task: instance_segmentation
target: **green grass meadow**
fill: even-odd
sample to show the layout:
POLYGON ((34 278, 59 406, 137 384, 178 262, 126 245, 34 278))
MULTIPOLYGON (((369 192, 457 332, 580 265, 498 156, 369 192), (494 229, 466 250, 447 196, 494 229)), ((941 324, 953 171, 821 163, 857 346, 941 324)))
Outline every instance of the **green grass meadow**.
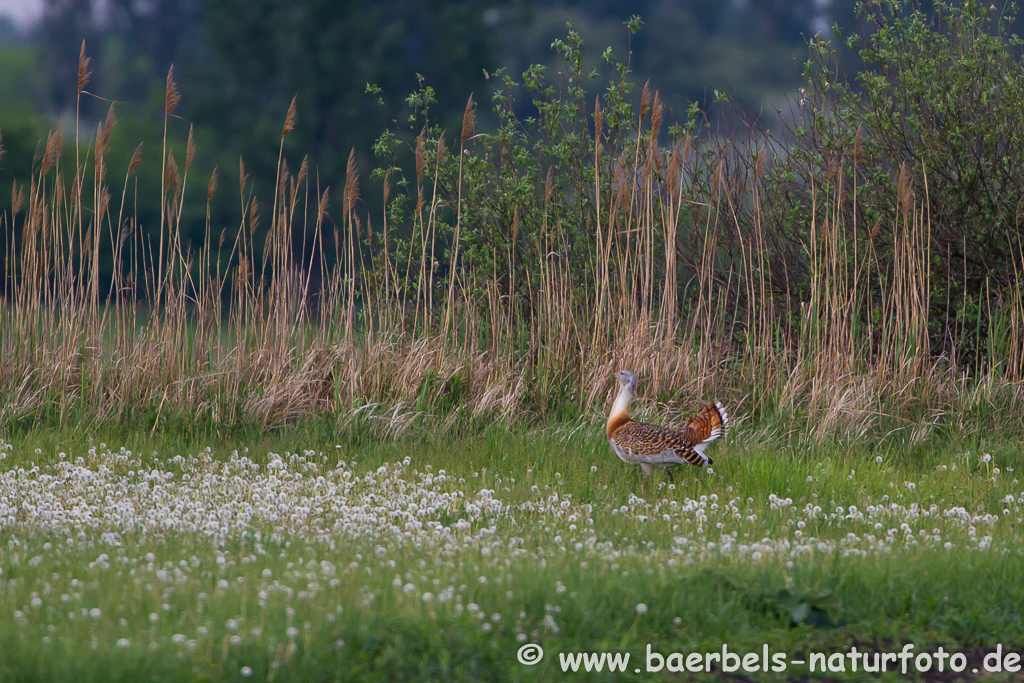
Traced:
MULTIPOLYGON (((308 681, 446 680, 656 680, 685 674, 647 671, 646 648, 658 653, 783 652, 790 661, 812 652, 897 651, 908 642, 921 652, 963 652, 969 665, 961 679, 974 680, 989 649, 1024 649, 1022 527, 1024 492, 1017 469, 1020 444, 996 441, 973 448, 776 447, 739 430, 713 448, 714 467, 679 471, 673 484, 620 463, 590 424, 585 429, 523 433, 500 430, 458 440, 418 439, 357 444, 275 437, 248 444, 176 444, 170 437, 136 437, 124 446, 42 431, 4 445, 0 491, 2 534, 0 589, 0 680, 281 680, 308 681), (630 653, 626 672, 563 671, 559 656, 580 652, 630 653), (520 646, 542 645, 545 657, 530 667, 516 660, 520 646)), ((848 658, 845 672, 813 676, 806 666, 789 664, 785 671, 699 674, 714 680, 954 680, 919 674, 851 672, 848 658)))

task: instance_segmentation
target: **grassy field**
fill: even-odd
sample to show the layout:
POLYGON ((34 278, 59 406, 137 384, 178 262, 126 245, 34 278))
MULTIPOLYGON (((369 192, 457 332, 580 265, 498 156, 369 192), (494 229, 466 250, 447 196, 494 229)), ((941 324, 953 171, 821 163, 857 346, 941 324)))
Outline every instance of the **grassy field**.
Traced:
MULTIPOLYGON (((624 465, 611 454, 596 424, 577 428, 525 434, 500 430, 450 443, 434 440, 335 444, 316 438, 204 446, 138 436, 122 445, 40 431, 2 446, 0 481, 0 680, 480 680, 647 679, 679 675, 647 671, 647 654, 730 652, 786 654, 785 672, 710 673, 716 680, 805 680, 809 667, 790 663, 814 652, 847 654, 852 643, 873 652, 898 652, 910 642, 914 653, 962 652, 969 681, 998 644, 1008 653, 1024 649, 1022 527, 1019 443, 998 440, 971 448, 778 447, 742 429, 713 448, 714 468, 680 470, 673 484, 624 465), (562 672, 563 657, 578 652, 630 653, 625 673, 562 672), (520 646, 542 645, 545 657, 530 667, 516 660, 520 646)), ((853 673, 847 656, 844 671, 824 678, 876 680, 880 674, 853 673)))

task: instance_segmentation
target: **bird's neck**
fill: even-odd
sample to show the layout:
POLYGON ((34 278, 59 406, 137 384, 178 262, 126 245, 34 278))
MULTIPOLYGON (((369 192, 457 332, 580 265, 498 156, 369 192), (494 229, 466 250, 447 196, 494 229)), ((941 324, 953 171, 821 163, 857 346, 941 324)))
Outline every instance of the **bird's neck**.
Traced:
POLYGON ((628 386, 622 386, 613 404, 609 417, 607 425, 607 435, 609 440, 617 429, 630 420, 629 407, 632 398, 632 394, 628 386))

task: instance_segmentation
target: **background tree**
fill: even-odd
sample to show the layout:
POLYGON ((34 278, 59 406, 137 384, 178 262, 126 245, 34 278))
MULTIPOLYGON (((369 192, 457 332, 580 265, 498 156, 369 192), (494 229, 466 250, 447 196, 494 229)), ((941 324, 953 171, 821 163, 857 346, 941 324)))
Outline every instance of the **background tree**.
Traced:
POLYGON ((47 98, 56 112, 74 111, 76 102, 76 89, 79 55, 82 42, 96 46, 99 33, 97 24, 94 0, 43 0, 43 16, 39 29, 39 40, 46 48, 40 51, 47 76, 47 98))
POLYGON ((243 153, 258 174, 274 168, 277 154, 276 141, 288 103, 296 95, 299 114, 296 130, 288 139, 289 148, 310 154, 322 177, 339 186, 350 149, 367 160, 373 139, 402 111, 405 95, 415 87, 419 77, 439 86, 438 111, 447 112, 456 126, 466 96, 485 87, 483 70, 497 64, 498 46, 494 28, 484 22, 490 3, 477 0, 461 3, 388 1, 368 4, 354 0, 310 0, 299 4, 288 0, 211 0, 208 11, 208 36, 215 58, 206 74, 192 113, 197 123, 215 128, 222 145, 243 153), (366 92, 368 83, 380 86, 383 108, 366 92))
POLYGON ((103 65, 104 88, 119 98, 137 102, 145 101, 155 88, 162 98, 161 88, 170 65, 174 64, 180 77, 189 80, 192 71, 210 58, 206 36, 206 2, 202 0, 152 0, 146 3, 135 0, 108 0, 106 8, 102 61, 103 65))

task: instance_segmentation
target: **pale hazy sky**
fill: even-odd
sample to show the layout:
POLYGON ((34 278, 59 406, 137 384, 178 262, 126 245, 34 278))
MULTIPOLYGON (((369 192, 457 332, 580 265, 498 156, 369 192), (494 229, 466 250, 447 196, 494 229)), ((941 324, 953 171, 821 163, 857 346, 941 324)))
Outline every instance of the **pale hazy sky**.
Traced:
POLYGON ((13 17, 15 21, 22 25, 37 18, 41 12, 42 4, 42 0, 0 0, 0 14, 13 17))

